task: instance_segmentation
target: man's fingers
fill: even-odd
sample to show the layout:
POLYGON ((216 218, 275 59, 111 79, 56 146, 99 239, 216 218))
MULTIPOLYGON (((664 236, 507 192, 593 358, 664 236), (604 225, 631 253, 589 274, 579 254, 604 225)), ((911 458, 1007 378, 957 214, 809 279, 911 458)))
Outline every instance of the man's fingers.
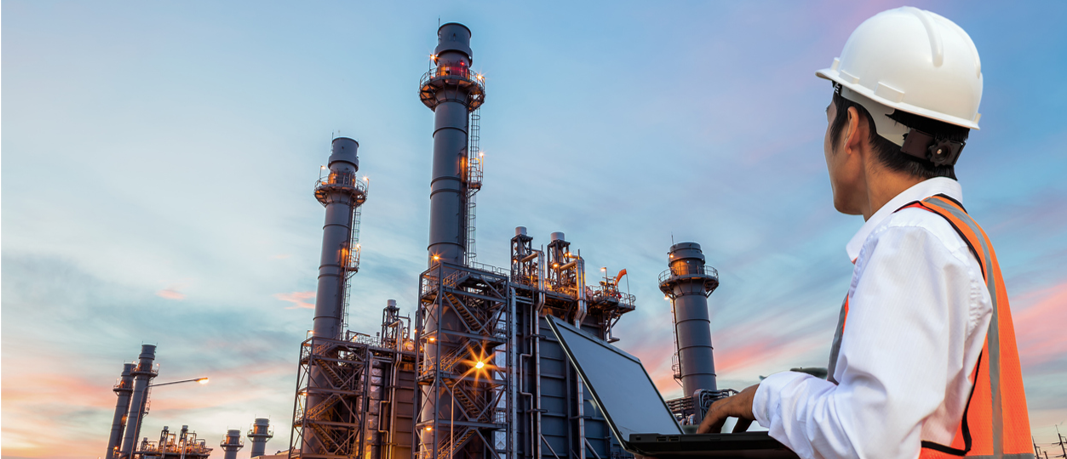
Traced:
POLYGON ((752 420, 738 418, 737 422, 734 427, 732 431, 734 433, 744 432, 748 430, 748 429, 752 423, 752 420))

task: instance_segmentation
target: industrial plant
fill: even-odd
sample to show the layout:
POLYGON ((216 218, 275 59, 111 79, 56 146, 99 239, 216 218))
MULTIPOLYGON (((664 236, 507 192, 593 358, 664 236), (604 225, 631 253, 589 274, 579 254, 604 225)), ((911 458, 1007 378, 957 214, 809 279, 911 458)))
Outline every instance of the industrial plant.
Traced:
MULTIPOLYGON (((552 315, 607 343, 616 343, 612 328, 638 305, 634 296, 619 288, 626 270, 613 274, 602 268, 596 279, 587 279, 587 262, 576 244, 559 231, 547 235, 547 242, 536 243, 525 227, 518 226, 510 242, 510 267, 489 266, 476 261, 476 196, 482 187, 484 158, 480 146, 480 108, 487 99, 484 76, 472 71, 471 31, 465 25, 450 23, 440 26, 431 68, 419 81, 418 98, 434 115, 427 267, 418 277, 417 306, 406 316, 392 299, 383 306, 380 330, 348 331, 346 313, 359 293, 351 291, 351 278, 360 271, 359 230, 362 206, 368 201, 369 180, 359 174, 358 141, 343 136, 333 139, 331 153, 314 186, 314 197, 326 208, 312 330, 299 347, 290 441, 282 457, 314 459, 358 458, 363 459, 621 459, 633 456, 623 450, 546 323, 552 315)), ((672 306, 676 341, 673 370, 686 396, 667 403, 682 424, 698 424, 711 402, 728 394, 716 385, 707 297, 718 287, 718 273, 707 263, 698 243, 685 242, 672 245, 666 254, 667 269, 659 277, 660 288, 672 306)), ((184 425, 177 435, 164 428, 158 441, 138 440, 153 377, 155 346, 145 345, 137 364, 127 364, 115 391, 119 398, 108 448, 108 458, 207 457, 211 449, 184 425)), ((263 456, 271 433, 267 419, 256 419, 246 436, 253 443, 251 457, 263 456)), ((219 445, 230 459, 244 446, 240 430, 228 430, 219 445)))

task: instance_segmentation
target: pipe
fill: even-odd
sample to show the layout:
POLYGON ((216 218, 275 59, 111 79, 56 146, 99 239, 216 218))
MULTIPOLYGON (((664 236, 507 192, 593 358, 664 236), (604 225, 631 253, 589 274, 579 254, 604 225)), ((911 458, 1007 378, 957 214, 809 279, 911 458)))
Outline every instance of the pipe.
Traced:
POLYGON ((223 440, 221 441, 220 446, 225 452, 224 459, 237 459, 237 453, 244 445, 241 436, 241 431, 238 429, 228 430, 223 440))
POLYGON ((247 433, 247 437, 252 443, 250 458, 262 456, 265 454, 265 444, 273 437, 273 433, 269 427, 269 419, 265 418, 256 418, 250 429, 247 433))
POLYGON ((114 390, 118 398, 110 436, 107 449, 106 459, 112 459, 116 457, 121 443, 130 407, 134 379, 132 375, 136 364, 124 364, 123 370, 121 374, 120 381, 115 385, 114 390))
POLYGON ((130 372, 134 379, 131 403, 131 410, 127 418, 127 426, 125 430, 125 436, 122 444, 120 456, 127 459, 132 458, 136 445, 144 415, 150 382, 157 374, 153 367, 156 347, 155 345, 143 344, 136 367, 130 372))

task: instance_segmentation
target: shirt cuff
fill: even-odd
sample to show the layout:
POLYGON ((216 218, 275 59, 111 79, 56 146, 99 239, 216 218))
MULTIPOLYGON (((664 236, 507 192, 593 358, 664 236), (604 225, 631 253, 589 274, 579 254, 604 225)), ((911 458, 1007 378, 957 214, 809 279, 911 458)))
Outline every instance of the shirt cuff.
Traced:
POLYGON ((783 388, 801 379, 812 376, 803 373, 786 371, 770 375, 760 382, 753 399, 752 411, 756 421, 762 426, 769 429, 773 420, 780 418, 781 393, 783 388))

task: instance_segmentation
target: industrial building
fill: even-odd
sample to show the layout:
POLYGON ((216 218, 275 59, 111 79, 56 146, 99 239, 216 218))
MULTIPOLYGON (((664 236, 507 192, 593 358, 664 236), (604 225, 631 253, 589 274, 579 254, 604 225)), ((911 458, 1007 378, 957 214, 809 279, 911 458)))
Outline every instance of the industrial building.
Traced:
MULTIPOLYGON (((136 362, 124 364, 122 372, 113 389, 117 397, 117 402, 106 454, 100 457, 111 459, 155 459, 178 458, 206 459, 214 448, 207 447, 207 440, 198 438, 196 432, 190 431, 188 425, 183 425, 178 433, 171 433, 168 426, 163 426, 157 441, 150 441, 148 437, 139 437, 143 421, 150 410, 151 388, 184 383, 206 383, 209 378, 196 378, 155 384, 151 381, 159 375, 159 364, 155 362, 157 346, 145 343, 136 362)), ((251 451, 251 458, 264 456, 266 443, 273 435, 267 418, 256 418, 247 435, 253 445, 251 451)), ((236 454, 244 445, 239 430, 228 430, 220 444, 226 459, 236 459, 236 454)))
MULTIPOLYGON (((326 208, 312 330, 300 346, 288 458, 311 459, 451 459, 619 459, 633 457, 622 449, 544 320, 551 315, 575 325, 592 336, 609 343, 620 341, 611 332, 624 315, 637 308, 634 296, 618 288, 625 269, 612 277, 604 267, 596 281, 587 280, 587 260, 562 231, 549 234, 546 244, 537 244, 525 227, 518 226, 510 242, 510 267, 494 267, 477 262, 475 238, 476 194, 481 190, 484 160, 480 146, 480 111, 487 93, 484 78, 472 70, 471 31, 462 24, 450 23, 440 26, 431 68, 419 81, 418 98, 434 115, 427 269, 420 274, 413 316, 403 315, 395 300, 389 300, 382 310, 381 328, 373 333, 349 331, 345 320, 353 294, 350 281, 360 268, 359 230, 362 207, 368 199, 370 181, 359 173, 359 142, 346 136, 333 139, 327 165, 322 167, 313 195, 326 208)), ((676 340, 674 372, 686 395, 667 403, 683 423, 698 423, 710 402, 726 394, 716 387, 707 298, 718 285, 718 273, 708 265, 697 243, 681 243, 671 246, 659 286, 672 306, 676 340)), ((106 458, 118 459, 183 457, 206 458, 212 449, 185 426, 176 435, 164 427, 158 441, 138 440, 153 377, 158 375, 154 345, 144 345, 137 364, 127 364, 115 389, 118 401, 106 458)), ((273 436, 268 419, 258 418, 247 433, 253 458, 265 455, 265 443, 273 436)), ((220 443, 226 459, 235 459, 244 445, 239 430, 228 430, 220 443)))
MULTIPOLYGON (((330 158, 315 186, 315 196, 326 209, 312 336, 302 343, 289 457, 390 459, 503 458, 603 459, 630 457, 620 447, 543 319, 550 315, 567 320, 599 339, 615 343, 612 330, 623 315, 636 309, 635 297, 618 289, 623 272, 589 283, 584 258, 562 232, 551 233, 547 245, 537 245, 524 227, 517 227, 511 242, 510 267, 496 267, 477 263, 475 237, 476 194, 481 190, 484 159, 480 147, 480 108, 487 97, 484 78, 472 70, 471 30, 459 23, 441 25, 430 71, 423 75, 417 88, 420 99, 434 114, 427 268, 420 276, 414 317, 401 316, 393 299, 383 309, 381 329, 373 335, 347 330, 344 322, 349 304, 349 280, 359 269, 359 224, 362 204, 366 203, 369 181, 359 178, 358 143, 346 137, 334 138, 330 158)), ((726 393, 716 388, 707 298, 718 285, 717 271, 707 265, 698 243, 679 243, 670 248, 667 270, 660 277, 660 287, 673 306, 677 349, 674 371, 687 396, 668 403, 683 422, 698 422, 710 402, 726 393)))

